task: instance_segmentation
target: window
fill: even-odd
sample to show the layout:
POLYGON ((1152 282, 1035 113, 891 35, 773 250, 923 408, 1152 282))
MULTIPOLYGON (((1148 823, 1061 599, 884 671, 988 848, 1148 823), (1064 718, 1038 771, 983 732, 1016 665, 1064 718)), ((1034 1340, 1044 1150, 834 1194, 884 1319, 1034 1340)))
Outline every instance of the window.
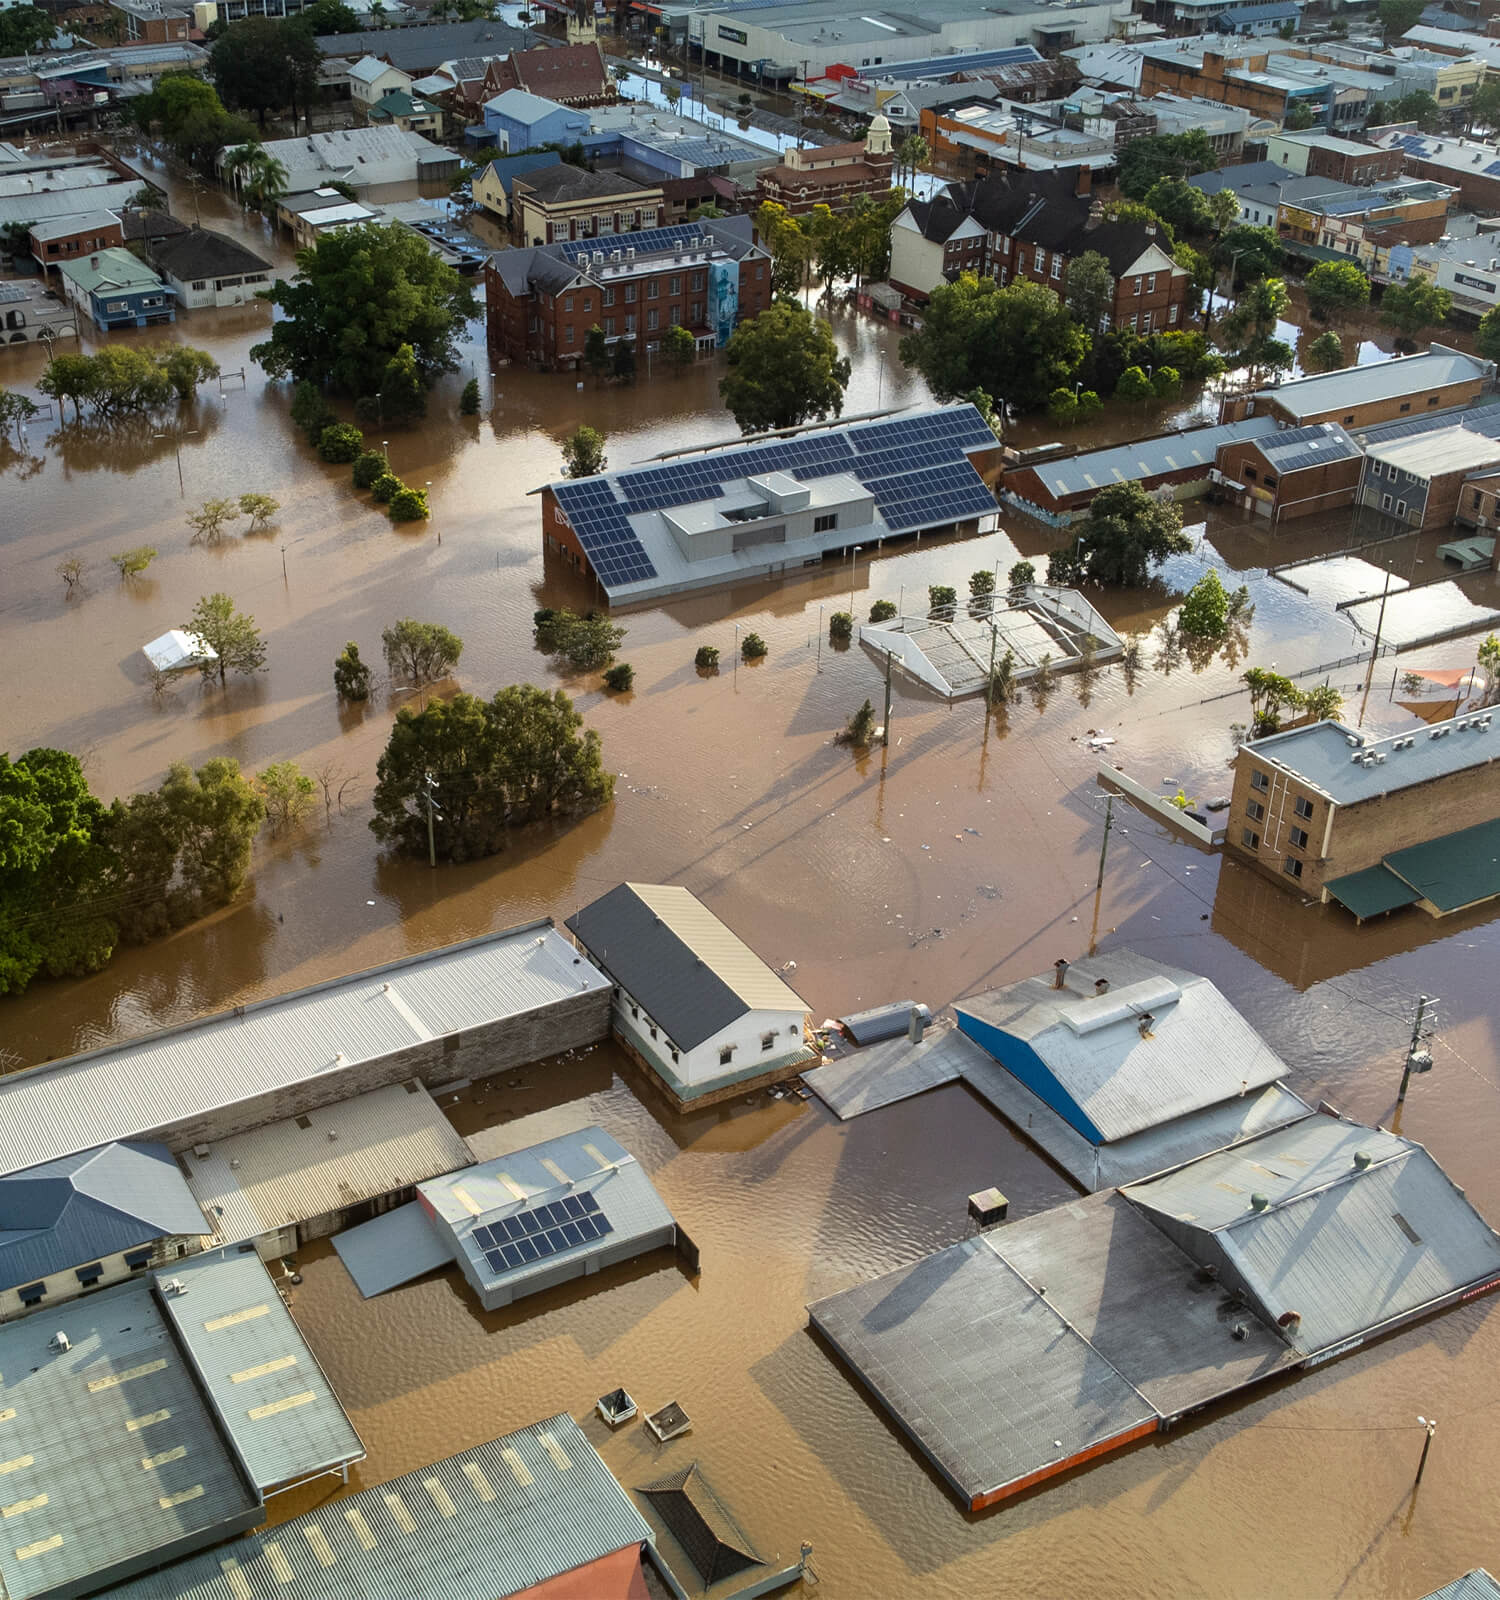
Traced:
POLYGON ((206 289, 206 280, 196 280, 191 284, 194 291, 202 291, 206 289))
POLYGON ((1169 324, 1175 324, 1178 319, 1179 307, 1174 303, 1169 309, 1168 320, 1169 324))
POLYGON ((1388 493, 1381 496, 1381 510, 1386 511, 1391 510, 1392 504, 1392 496, 1388 493))
POLYGON ((102 1275, 103 1271, 102 1263, 97 1262, 90 1265, 75 1269, 75 1275, 80 1283, 86 1286, 94 1284, 102 1275))
POLYGON ((1257 801, 1251 800, 1247 802, 1246 809, 1247 816, 1253 821, 1262 821, 1266 815, 1264 805, 1257 801))
POLYGON ((658 1032, 657 1028, 654 1024, 650 1024, 648 1028, 649 1035, 652 1040, 656 1040, 658 1036, 658 1032))
POLYGON ((1269 790, 1269 778, 1267 773, 1258 769, 1252 769, 1251 780, 1251 788, 1263 792, 1269 790))
POLYGON ((1126 320, 1124 326, 1127 331, 1134 331, 1136 325, 1137 319, 1135 314, 1131 314, 1126 320))
POLYGON ((695 291, 700 291, 704 288, 705 276, 702 272, 694 272, 692 276, 691 288, 695 291))
POLYGON ((564 297, 564 309, 566 313, 571 313, 574 308, 574 297, 570 295, 564 297))
POLYGON ((1298 849, 1306 849, 1308 844, 1309 836, 1307 832, 1301 828, 1293 827, 1290 831, 1289 837, 1292 846, 1298 849))
POLYGON ((1303 874, 1303 862, 1295 857, 1288 856, 1283 859, 1282 869, 1285 874, 1299 880, 1303 874))
POLYGON ((647 311, 647 326, 648 330, 653 331, 657 330, 659 323, 659 313, 657 308, 653 307, 647 311))
POLYGON ((1245 848, 1252 850, 1258 850, 1260 839, 1259 834, 1247 828, 1242 831, 1242 842, 1245 848))
POLYGON ((613 287, 605 288, 602 292, 602 305, 606 307, 613 306, 615 302, 615 291, 613 287))
POLYGON ((681 275, 674 275, 669 278, 669 295, 675 297, 679 295, 681 291, 681 275))
POLYGON ((539 326, 539 322, 537 316, 533 315, 528 318, 528 331, 531 333, 537 333, 539 326))
POLYGON ((1294 809, 1297 816, 1307 819, 1312 817, 1314 809, 1312 801, 1304 796, 1300 796, 1295 799, 1294 809))
POLYGON ((1011 249, 1011 240, 1009 236, 1003 236, 1001 243, 1001 253, 1006 256, 1009 256, 1011 249))
POLYGON ((1051 277, 1055 280, 1061 278, 1062 260, 1061 256, 1054 254, 1052 261, 1051 272, 1051 277))
POLYGON ((691 305, 691 320, 693 324, 701 324, 704 319, 704 307, 703 302, 693 302, 691 305))
POLYGON ((624 330, 627 335, 633 335, 636 330, 636 318, 634 314, 628 314, 625 318, 625 328, 624 330))
POLYGON ((1436 406, 1439 402, 1440 397, 1437 395, 1433 395, 1428 398, 1426 403, 1428 407, 1436 406))
POLYGON ((1146 293, 1151 294, 1155 292, 1157 274, 1153 273, 1147 276, 1146 285, 1146 293))
POLYGON ((835 529, 838 524, 838 516, 836 512, 814 516, 813 533, 819 533, 835 529))
POLYGON ((1039 247, 1035 251, 1035 271, 1039 273, 1045 271, 1046 252, 1039 247))
POLYGON ((564 342, 570 345, 574 343, 575 336, 574 327, 571 323, 565 326, 564 335, 564 342))
POLYGON ((761 1048, 763 1052, 771 1050, 775 1047, 777 1036, 774 1030, 761 1035, 761 1048))
POLYGON ((1134 278, 1134 293, 1136 297, 1142 295, 1143 280, 1139 275, 1134 278))
POLYGON ((626 303, 635 303, 637 296, 637 284, 631 283, 626 286, 624 298, 626 303))
POLYGON ((1343 421, 1345 425, 1351 424, 1355 421, 1354 414, 1349 414, 1344 417, 1343 421))
POLYGON ((1273 476, 1268 475, 1263 479, 1263 484, 1266 489, 1274 491, 1277 486, 1278 480, 1273 476))
POLYGON ((653 278, 648 281, 647 288, 647 298, 653 300, 659 298, 659 279, 653 278))
POLYGON ((586 313, 590 312, 592 308, 592 297, 587 295, 583 297, 582 306, 582 311, 586 313))
POLYGON ((1246 464, 1242 465, 1242 475, 1248 481, 1252 482, 1257 481, 1258 477, 1257 469, 1246 464))
POLYGON ((639 1020, 639 1011, 637 1006, 632 1003, 630 1008, 632 1018, 635 1020, 639 1020))
POLYGON ((1395 515, 1400 518, 1406 518, 1408 511, 1408 503, 1404 500, 1398 500, 1394 506, 1395 515))
POLYGON ((732 1061, 733 1046, 726 1046, 720 1049, 719 1058, 719 1064, 722 1066, 730 1065, 732 1061))
POLYGON ((1410 402, 1403 402, 1400 407, 1400 413, 1406 413, 1410 411, 1410 402))
POLYGON ((1472 507, 1477 510, 1482 505, 1482 494, 1478 491, 1474 491, 1472 495, 1472 507))
POLYGON ((607 337, 613 336, 615 332, 615 319, 611 317, 604 318, 604 331, 607 337))
POLYGON ((23 1304, 29 1306, 33 1306, 40 1303, 46 1292, 45 1283, 38 1282, 20 1287, 17 1292, 23 1304))

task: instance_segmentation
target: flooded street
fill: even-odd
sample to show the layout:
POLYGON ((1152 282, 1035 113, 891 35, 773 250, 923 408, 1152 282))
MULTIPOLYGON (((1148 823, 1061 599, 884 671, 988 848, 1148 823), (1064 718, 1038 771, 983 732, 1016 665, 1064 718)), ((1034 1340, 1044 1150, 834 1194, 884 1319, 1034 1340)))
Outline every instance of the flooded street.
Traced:
MULTIPOLYGON (((1237 676, 1251 663, 1295 672, 1369 647, 1335 603, 1370 572, 1301 592, 1266 576, 1267 565, 1353 542, 1349 513, 1272 531, 1245 513, 1188 507, 1195 546, 1145 592, 1089 594, 1121 632, 1142 635, 1142 669, 1063 679, 987 721, 982 702, 945 706, 896 687, 891 748, 857 756, 830 740, 882 679, 863 649, 829 647, 827 614, 885 597, 925 609, 925 586, 1044 555, 1060 536, 1004 511, 1002 533, 868 550, 797 581, 705 594, 621 615, 636 687, 621 697, 556 671, 531 643, 536 607, 598 604, 588 588, 543 560, 535 487, 560 475, 560 441, 583 420, 607 432, 612 466, 735 434, 717 399, 718 364, 620 389, 486 366, 481 323, 423 427, 388 435, 394 471, 431 491, 432 523, 399 529, 306 447, 246 353, 270 323, 265 307, 187 315, 166 333, 247 371, 163 430, 30 429, 33 455, 0 457, 0 648, 7 688, 1 749, 56 745, 78 752, 104 798, 157 782, 169 762, 230 755, 251 771, 283 758, 353 778, 343 809, 258 852, 252 888, 232 907, 153 946, 123 949, 103 973, 0 1001, 0 1051, 12 1066, 35 1062, 545 914, 561 919, 624 878, 684 883, 804 994, 816 1019, 909 994, 938 1007, 1086 950, 1104 810, 1088 730, 1116 736, 1110 757, 1148 785, 1169 781, 1204 801, 1229 792, 1230 724, 1249 720, 1237 676), (348 638, 377 663, 381 630, 404 615, 445 624, 465 640, 457 684, 481 695, 518 680, 566 687, 600 735, 617 790, 611 807, 573 827, 523 834, 506 854, 459 868, 383 860, 366 825, 376 762, 404 691, 384 685, 362 709, 339 707, 331 663, 348 638), (225 590, 268 634, 268 671, 219 691, 189 680, 154 698, 138 651, 213 590, 225 590), (1256 614, 1243 646, 1196 665, 1153 633, 1209 565, 1249 588, 1256 614), (204 499, 255 489, 283 502, 271 531, 192 549, 182 513, 204 499), (143 579, 121 585, 108 554, 147 542, 160 552, 143 579), (69 600, 54 568, 69 553, 89 561, 87 593, 69 600), (763 663, 733 666, 736 624, 769 642, 763 663), (480 418, 455 414, 471 369, 485 394, 480 418), (718 644, 725 668, 701 679, 691 661, 699 644, 718 644)), ((965 1232, 965 1196, 994 1183, 1023 1217, 1073 1196, 1064 1176, 960 1085, 840 1125, 815 1101, 736 1103, 686 1117, 669 1115, 610 1046, 443 1101, 482 1159, 594 1120, 639 1156, 702 1253, 701 1279, 656 1256, 492 1315, 481 1312, 453 1271, 366 1304, 326 1244, 303 1253, 294 1309, 371 1453, 355 1483, 376 1483, 622 1384, 653 1407, 678 1398, 694 1420, 693 1442, 725 1495, 784 1531, 783 1554, 807 1539, 828 1597, 1408 1596, 1499 1558, 1488 1486, 1500 1472, 1500 1316, 1484 1299, 989 1513, 966 1516, 806 1328, 805 1303, 925 1254, 965 1232), (1422 1413, 1443 1422, 1416 1503, 1411 1503, 1422 1413)), ((1210 976, 1288 1062, 1295 1091, 1364 1119, 1389 1119, 1416 993, 1440 996, 1434 1071, 1413 1086, 1400 1130, 1427 1144, 1490 1222, 1500 1221, 1500 1066, 1493 995, 1500 945, 1494 907, 1435 922, 1413 912, 1368 927, 1297 898, 1116 803, 1100 936, 1210 976)), ((854 362, 847 414, 927 399, 895 358, 895 329, 839 311, 834 333, 854 362)), ((1364 721, 1382 731, 1407 724, 1389 656, 1376 665, 1364 721)), ((1092 424, 1091 444, 1169 426, 1204 407, 1191 403, 1092 424)), ((1408 582, 1438 573, 1432 537, 1372 553, 1408 582)), ((1470 665, 1475 639, 1404 654, 1399 667, 1470 665)), ((28 387, 40 363, 7 351, 0 384, 28 387)), ((1362 662, 1330 671, 1358 715, 1362 662)), ((1077 441, 1040 419, 1018 429, 1020 442, 1077 441)), ((1472 602, 1495 605, 1495 579, 1465 580, 1472 602)))

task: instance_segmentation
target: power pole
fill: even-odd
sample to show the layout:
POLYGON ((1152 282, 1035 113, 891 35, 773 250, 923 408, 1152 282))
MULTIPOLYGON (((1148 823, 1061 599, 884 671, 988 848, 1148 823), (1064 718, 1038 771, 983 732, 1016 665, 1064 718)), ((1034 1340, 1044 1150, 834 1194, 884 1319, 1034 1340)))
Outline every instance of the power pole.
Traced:
POLYGON ((1437 1418, 1428 1419, 1419 1415, 1418 1422, 1425 1426, 1426 1434, 1414 1482, 1413 1489, 1420 1484, 1427 1461, 1437 1424, 1437 1418))
POLYGON ((1113 792, 1106 795, 1106 810, 1096 886, 1096 894, 1088 954, 1091 958, 1096 953, 1098 928, 1102 896, 1102 891, 1109 838, 1112 824, 1112 816, 1113 792))
POLYGON ((437 787, 430 770, 424 773, 423 781, 422 796, 426 811, 427 829, 429 849, 429 866, 434 869, 436 865, 435 846, 434 815, 442 809, 436 806, 433 795, 437 787))
POLYGON ((1382 637, 1384 616, 1389 595, 1391 573, 1387 568, 1381 599, 1371 657, 1363 692, 1357 726, 1362 727, 1382 637))
POLYGON ((889 748, 890 742, 889 736, 892 699, 892 671, 893 657, 890 652, 886 652, 886 665, 884 689, 883 741, 884 747, 889 748))
POLYGON ((993 711, 994 697, 994 684, 995 658, 997 646, 997 625, 992 610, 991 623, 991 645, 986 686, 986 699, 987 713, 993 711))
POLYGON ((1413 1024, 1412 1032, 1397 1099, 1397 1105, 1404 1103, 1410 1078, 1413 1073, 1421 1074, 1431 1070, 1432 1060, 1431 1052, 1422 1047, 1422 1024, 1428 1008, 1437 1004, 1436 1000, 1423 993, 1419 998, 1413 1024))

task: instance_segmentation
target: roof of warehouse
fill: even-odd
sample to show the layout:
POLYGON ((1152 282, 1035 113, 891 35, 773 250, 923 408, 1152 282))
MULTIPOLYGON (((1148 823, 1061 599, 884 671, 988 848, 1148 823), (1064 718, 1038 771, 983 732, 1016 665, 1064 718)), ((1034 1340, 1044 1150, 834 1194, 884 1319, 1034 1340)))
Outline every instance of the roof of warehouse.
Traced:
POLYGON ((811 1319, 965 1501, 971 1503, 1043 1470, 1125 1438, 1157 1421, 1156 1409, 1104 1359, 1047 1299, 980 1235, 808 1306, 811 1319))
POLYGON ((1297 417, 1307 417, 1343 407, 1352 408, 1465 382, 1478 382, 1494 369, 1491 364, 1465 353, 1434 344, 1426 354, 1390 359, 1324 374, 1297 378, 1257 392, 1255 400, 1268 400, 1297 417))
POLYGON ((1500 1600, 1500 1585, 1484 1568, 1476 1568, 1426 1596, 1422 1600, 1500 1600))
POLYGON ((1094 491, 1114 483, 1134 481, 1198 467, 1206 470, 1213 466, 1217 450, 1224 444, 1276 432, 1277 419, 1263 415, 1235 422, 1162 435, 1096 451, 1028 464, 1050 493, 1059 497, 1094 491))
POLYGON ((573 1419, 561 1413, 374 1488, 363 1489, 221 1550, 206 1552, 114 1590, 116 1600, 234 1600, 248 1593, 299 1600, 370 1600, 374 1596, 419 1600, 503 1600, 651 1537, 651 1530, 573 1419))
POLYGON ((1500 731, 1485 725, 1490 712, 1466 714, 1411 731, 1375 738, 1335 720, 1324 720, 1245 743, 1241 760, 1260 760, 1280 768, 1344 806, 1480 766, 1500 757, 1500 731), (1356 757, 1370 753, 1378 758, 1367 764, 1356 757))
POLYGON ((1019 45, 989 50, 965 52, 907 61, 898 61, 863 67, 856 73, 860 78, 881 81, 909 81, 927 78, 947 78, 959 73, 972 73, 1023 63, 1037 63, 1046 59, 1031 45, 1019 45))
POLYGON ((681 1050, 695 1048, 748 1011, 763 1010, 804 1012, 807 1005, 742 941, 690 891, 679 886, 623 883, 569 918, 566 924, 681 1050))
POLYGON ((159 1302, 255 1481, 262 1492, 365 1457, 363 1445, 255 1250, 242 1246, 181 1259, 157 1277, 164 1290, 159 1302))
POLYGON ((62 238, 90 229, 107 229, 121 226, 120 218, 112 211, 100 209, 80 212, 66 217, 37 222, 29 231, 36 241, 41 242, 62 238))
POLYGON ((545 920, 367 970, 36 1068, 0 1077, 0 1172, 10 1172, 115 1139, 127 1139, 336 1069, 560 1002, 583 991, 609 989, 609 981, 545 920))
POLYGON ((56 189, 32 194, 0 195, 0 228, 20 223, 32 224, 46 220, 123 207, 141 189, 140 179, 101 184, 85 190, 56 189))
POLYGON ((1029 1046, 1062 1091, 1109 1143, 1276 1081, 1286 1073, 1285 1065, 1211 981, 1122 948, 1075 962, 1066 971, 1066 986, 1058 990, 1050 979, 1031 978, 955 1003, 963 1030, 983 1045, 984 1037, 972 1024, 991 1027, 1029 1046), (1093 984, 1102 978, 1110 984, 1108 992, 1097 996, 1093 984), (1141 1017, 1151 1016, 1149 1035, 1142 1036, 1141 1017))
POLYGON ((1384 865, 1412 886, 1420 896, 1445 914, 1500 894, 1500 820, 1490 820, 1386 855, 1384 865))
POLYGON ((1500 463, 1500 441, 1469 429, 1456 421, 1447 429, 1436 430, 1383 442, 1369 442, 1365 452, 1371 459, 1396 467, 1424 480, 1455 471, 1474 470, 1500 463))
POLYGON ((214 1538, 212 1530, 254 1513, 260 1499, 238 1466, 220 1421, 170 1330, 152 1281, 135 1279, 0 1326, 0 1359, 6 1410, 5 1538, 0 1539, 0 1577, 9 1600, 26 1600, 73 1582, 87 1589, 85 1580, 182 1538, 214 1538), (51 1346, 56 1333, 65 1333, 70 1347, 61 1353, 51 1346))
POLYGON ((154 1143, 114 1143, 0 1177, 0 1289, 12 1288, 168 1237, 203 1235, 208 1224, 166 1146, 154 1143))
POLYGON ((1262 455, 1282 474, 1313 468, 1319 468, 1339 461, 1360 460, 1364 453, 1338 422, 1323 422, 1304 427, 1286 429, 1260 440, 1258 446, 1262 455))
POLYGON ((185 1150, 179 1158, 189 1186, 223 1243, 231 1244, 335 1212, 473 1163, 473 1153, 419 1081, 386 1086, 213 1143, 205 1156, 185 1150))
POLYGON ((1295 1349, 1307 1355, 1368 1335, 1393 1319, 1417 1312, 1437 1299, 1500 1278, 1500 1240, 1423 1147, 1380 1130, 1328 1116, 1316 1116, 1123 1191, 1132 1202, 1190 1230, 1194 1258, 1226 1267, 1244 1286, 1267 1322, 1295 1315, 1285 1335, 1295 1349))

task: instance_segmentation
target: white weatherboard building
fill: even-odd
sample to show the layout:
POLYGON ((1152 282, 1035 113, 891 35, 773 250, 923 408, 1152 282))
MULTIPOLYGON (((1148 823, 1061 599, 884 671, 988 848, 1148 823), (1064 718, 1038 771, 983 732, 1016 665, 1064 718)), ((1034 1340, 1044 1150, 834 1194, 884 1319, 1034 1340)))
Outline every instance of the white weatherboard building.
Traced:
POLYGON ((566 922, 588 954, 616 983, 613 1023, 617 1034, 681 1102, 692 1102, 747 1083, 791 1076, 819 1059, 804 1041, 809 1011, 804 1001, 691 892, 678 886, 623 883, 566 922))

